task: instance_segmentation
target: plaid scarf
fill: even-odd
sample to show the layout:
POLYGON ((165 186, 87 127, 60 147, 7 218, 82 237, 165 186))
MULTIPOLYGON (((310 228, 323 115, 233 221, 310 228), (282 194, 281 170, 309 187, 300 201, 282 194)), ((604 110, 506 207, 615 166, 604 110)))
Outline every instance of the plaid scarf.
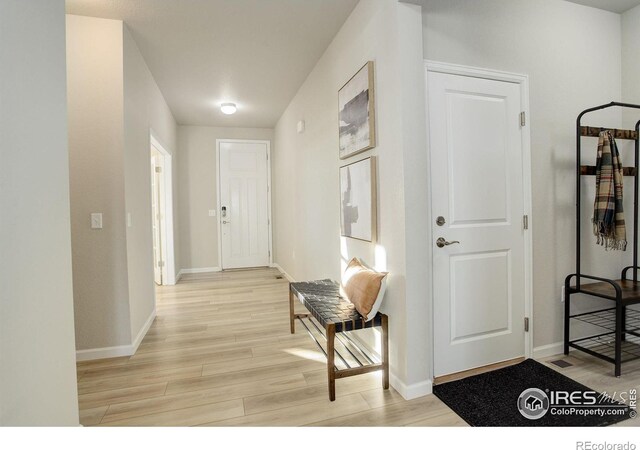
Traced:
POLYGON ((602 131, 599 136, 599 140, 596 167, 596 192, 593 221, 594 233, 597 237, 597 243, 607 249, 620 250, 626 250, 627 241, 624 215, 623 210, 623 169, 616 143, 610 131, 602 131))

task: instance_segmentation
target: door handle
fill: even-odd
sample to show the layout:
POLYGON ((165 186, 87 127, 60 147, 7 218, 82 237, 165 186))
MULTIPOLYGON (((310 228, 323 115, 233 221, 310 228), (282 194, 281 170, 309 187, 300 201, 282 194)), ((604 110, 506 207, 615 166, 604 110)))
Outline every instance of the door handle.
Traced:
POLYGON ((228 221, 224 220, 223 223, 224 224, 230 224, 230 221, 228 221))
POLYGON ((439 248, 444 248, 442 247, 448 246, 454 244, 460 244, 460 242, 458 241, 450 241, 452 242, 447 241, 442 237, 441 237, 437 239, 436 244, 439 248))

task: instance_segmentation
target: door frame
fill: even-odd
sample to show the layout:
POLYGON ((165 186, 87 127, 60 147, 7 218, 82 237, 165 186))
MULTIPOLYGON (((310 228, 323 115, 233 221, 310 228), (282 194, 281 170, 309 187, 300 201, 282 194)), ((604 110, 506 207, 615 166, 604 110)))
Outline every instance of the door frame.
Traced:
POLYGON ((268 203, 267 207, 268 215, 268 237, 269 267, 273 266, 272 207, 272 195, 271 188, 272 184, 271 175, 271 140, 237 139, 216 139, 216 155, 215 159, 216 165, 216 175, 217 219, 218 253, 218 258, 220 270, 225 270, 223 265, 222 246, 221 208, 221 198, 220 194, 221 190, 220 161, 220 144, 225 143, 234 143, 265 144, 267 152, 267 195, 268 203))
POLYGON ((166 262, 162 265, 158 263, 166 261, 166 251, 164 248, 164 240, 162 235, 165 227, 163 215, 166 215, 164 204, 164 182, 162 172, 164 169, 164 155, 152 144, 150 153, 151 165, 152 211, 152 229, 157 227, 158 231, 157 239, 158 240, 156 249, 156 238, 155 231, 153 236, 154 266, 154 280, 156 284, 161 286, 165 284, 167 280, 166 271, 166 262), (160 271, 160 284, 155 280, 156 270, 160 271), (160 167, 160 173, 155 172, 160 167))
POLYGON ((162 271, 163 285, 176 285, 175 260, 174 237, 173 192, 173 181, 172 156, 157 137, 153 129, 150 129, 150 147, 153 146, 159 151, 163 158, 162 180, 164 184, 164 198, 162 199, 164 203, 164 227, 162 227, 160 235, 165 261, 162 271))
MULTIPOLYGON (((524 354, 527 359, 533 356, 533 330, 534 326, 533 307, 533 256, 532 229, 533 223, 532 210, 530 120, 529 95, 529 77, 526 75, 475 67, 428 60, 424 60, 425 73, 427 148, 427 166, 429 181, 429 199, 433 198, 433 187, 431 183, 431 157, 429 105, 429 89, 428 76, 430 72, 500 81, 518 84, 520 88, 521 104, 522 111, 525 112, 525 124, 522 128, 522 146, 523 200, 524 214, 528 216, 528 229, 524 235, 525 282, 524 309, 525 317, 529 317, 529 332, 525 332, 525 343, 524 354)), ((431 313, 431 335, 433 343, 435 336, 434 297, 433 282, 428 293, 428 301, 431 313)), ((429 240, 433 240, 433 218, 431 206, 427 209, 428 225, 427 229, 429 240)), ((434 257, 433 246, 429 244, 428 257, 431 267, 429 274, 431 280, 433 280, 434 257)), ((435 367, 435 347, 432 346, 431 361, 431 378, 434 379, 435 367)))

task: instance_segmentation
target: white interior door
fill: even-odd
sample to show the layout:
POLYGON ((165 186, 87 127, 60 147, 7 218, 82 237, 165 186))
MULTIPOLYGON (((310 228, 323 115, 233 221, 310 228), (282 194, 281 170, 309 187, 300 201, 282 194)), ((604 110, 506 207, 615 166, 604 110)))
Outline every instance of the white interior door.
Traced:
POLYGON ((525 355, 525 264, 523 154, 520 115, 522 110, 520 84, 428 71, 428 90, 433 220, 442 219, 433 225, 434 341, 434 376, 441 376, 516 358, 525 355), (436 245, 440 238, 442 247, 436 245))
POLYGON ((162 233, 162 210, 161 206, 162 198, 161 192, 162 178, 162 156, 157 149, 151 146, 151 193, 152 215, 153 254, 154 270, 154 280, 157 285, 163 285, 163 253, 161 233, 162 233))
POLYGON ((270 262, 270 248, 268 186, 268 145, 263 142, 242 142, 220 141, 219 146, 220 213, 222 268, 227 269, 268 266, 270 262))

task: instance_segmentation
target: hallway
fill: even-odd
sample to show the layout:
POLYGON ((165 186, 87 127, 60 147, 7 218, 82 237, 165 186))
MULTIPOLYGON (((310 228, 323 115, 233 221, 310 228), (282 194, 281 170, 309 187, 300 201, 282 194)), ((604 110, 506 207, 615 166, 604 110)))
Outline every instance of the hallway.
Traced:
MULTIPOLYGON (((83 362, 77 364, 81 423, 86 426, 442 426, 466 426, 465 422, 433 395, 406 402, 395 390, 383 391, 379 372, 337 380, 337 399, 333 403, 328 400, 326 382, 326 360, 302 327, 298 326, 295 335, 290 335, 288 316, 288 283, 276 269, 254 269, 184 276, 178 285, 158 288, 157 317, 135 356, 83 362)), ((629 364, 629 373, 620 379, 613 378, 609 364, 573 351, 570 357, 562 358, 576 365, 565 370, 546 364, 562 373, 597 390, 624 390, 632 386, 640 388, 639 361, 629 364)), ((617 426, 634 426, 636 421, 626 421, 617 426)), ((561 356, 543 358, 547 363, 561 356)))
POLYGON ((288 283, 275 268, 184 276, 178 285, 158 288, 157 319, 134 356, 78 363, 78 382, 81 423, 86 426, 98 425, 109 426, 184 426, 207 425, 219 426, 368 425, 464 425, 462 421, 433 395, 407 402, 392 389, 386 392, 381 389, 380 375, 376 373, 337 380, 337 402, 331 403, 327 398, 325 358, 301 326, 293 336, 289 333, 288 310, 288 283))

